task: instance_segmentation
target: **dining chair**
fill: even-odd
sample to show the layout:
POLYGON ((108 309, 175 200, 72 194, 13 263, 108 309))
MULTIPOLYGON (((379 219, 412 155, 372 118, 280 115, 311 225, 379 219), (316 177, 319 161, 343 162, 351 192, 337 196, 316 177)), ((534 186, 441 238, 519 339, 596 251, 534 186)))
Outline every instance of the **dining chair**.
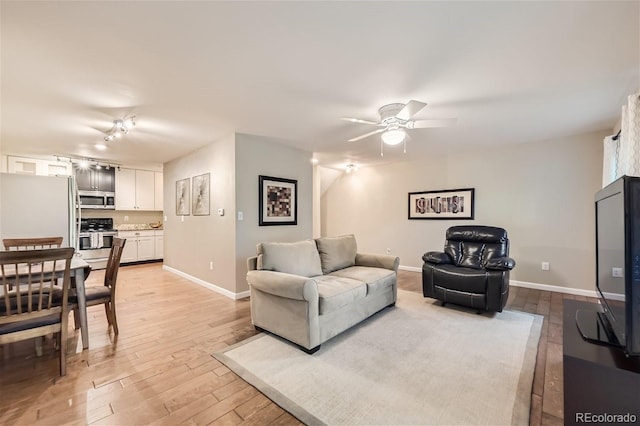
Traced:
MULTIPOLYGON (((126 239, 114 237, 107 264, 104 279, 104 284, 99 286, 91 286, 85 287, 85 297, 87 307, 103 304, 105 305, 105 311, 109 325, 113 327, 115 336, 119 333, 117 322, 115 300, 117 279, 122 252, 126 242, 126 239)), ((74 305, 74 317, 78 318, 77 311, 77 302, 73 294, 70 299, 74 305)))
POLYGON ((36 249, 59 248, 63 242, 63 237, 43 237, 39 238, 9 238, 3 239, 3 243, 6 250, 27 250, 36 249))
MULTIPOLYGON (((3 239, 3 244, 6 250, 31 250, 53 248, 60 248, 64 237, 33 237, 31 238, 9 238, 3 239)), ((43 351, 42 346, 44 339, 40 338, 36 340, 36 352, 37 356, 42 356, 43 351)), ((75 287, 74 278, 71 278, 71 287, 75 287)))
POLYGON ((0 252, 0 272, 1 276, 0 299, 0 344, 6 344, 50 334, 57 334, 61 376, 66 375, 66 361, 68 310, 68 294, 70 283, 70 264, 74 252, 74 248, 54 248, 52 249, 5 251, 0 252))

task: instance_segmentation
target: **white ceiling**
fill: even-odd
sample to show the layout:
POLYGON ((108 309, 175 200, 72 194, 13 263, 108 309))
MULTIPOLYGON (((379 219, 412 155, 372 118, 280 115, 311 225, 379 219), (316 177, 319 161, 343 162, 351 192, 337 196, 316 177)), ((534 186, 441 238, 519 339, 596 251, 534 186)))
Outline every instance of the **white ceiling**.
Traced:
POLYGON ((77 155, 132 164, 166 162, 235 131, 280 138, 297 147, 316 152, 322 164, 332 167, 352 161, 363 165, 412 158, 443 150, 537 141, 614 127, 623 103, 640 85, 640 1, 481 2, 222 2, 151 1, 31 2, 1 1, 1 149, 3 153, 77 155), (416 118, 459 118, 456 128, 412 130, 406 156, 400 147, 387 148, 381 160, 379 135, 348 144, 347 140, 374 128, 341 120, 344 115, 376 120, 378 106, 412 99, 430 103, 416 118), (93 145, 102 140, 113 119, 133 114, 138 118, 138 127, 120 142, 111 142, 108 151, 98 152, 93 145))

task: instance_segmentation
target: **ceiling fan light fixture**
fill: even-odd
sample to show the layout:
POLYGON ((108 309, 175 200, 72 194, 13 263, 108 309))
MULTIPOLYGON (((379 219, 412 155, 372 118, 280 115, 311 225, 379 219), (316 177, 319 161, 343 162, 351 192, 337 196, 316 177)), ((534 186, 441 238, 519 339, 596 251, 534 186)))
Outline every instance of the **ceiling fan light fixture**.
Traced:
POLYGON ((381 134, 382 139, 385 144, 390 145, 396 145, 401 143, 405 140, 406 132, 402 129, 390 129, 381 134))

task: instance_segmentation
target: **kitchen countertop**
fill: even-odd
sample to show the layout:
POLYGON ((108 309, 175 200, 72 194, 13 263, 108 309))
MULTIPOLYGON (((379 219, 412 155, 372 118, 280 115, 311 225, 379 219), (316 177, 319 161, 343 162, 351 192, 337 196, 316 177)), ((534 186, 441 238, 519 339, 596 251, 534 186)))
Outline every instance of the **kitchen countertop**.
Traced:
POLYGON ((151 224, 121 224, 119 225, 115 225, 114 228, 119 231, 126 231, 147 230, 163 230, 163 227, 161 226, 158 228, 154 228, 149 225, 151 224))

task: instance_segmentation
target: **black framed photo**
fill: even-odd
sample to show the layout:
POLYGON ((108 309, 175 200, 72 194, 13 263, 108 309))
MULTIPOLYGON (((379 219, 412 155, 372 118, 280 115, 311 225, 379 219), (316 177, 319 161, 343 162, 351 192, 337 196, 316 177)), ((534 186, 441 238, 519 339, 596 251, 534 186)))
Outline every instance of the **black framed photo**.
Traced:
POLYGON ((297 225, 297 180, 281 178, 259 175, 259 226, 288 225, 297 225))
POLYGON ((453 220, 474 219, 474 206, 475 188, 466 188, 464 189, 440 190, 433 191, 411 192, 408 195, 408 219, 439 220, 453 220))

